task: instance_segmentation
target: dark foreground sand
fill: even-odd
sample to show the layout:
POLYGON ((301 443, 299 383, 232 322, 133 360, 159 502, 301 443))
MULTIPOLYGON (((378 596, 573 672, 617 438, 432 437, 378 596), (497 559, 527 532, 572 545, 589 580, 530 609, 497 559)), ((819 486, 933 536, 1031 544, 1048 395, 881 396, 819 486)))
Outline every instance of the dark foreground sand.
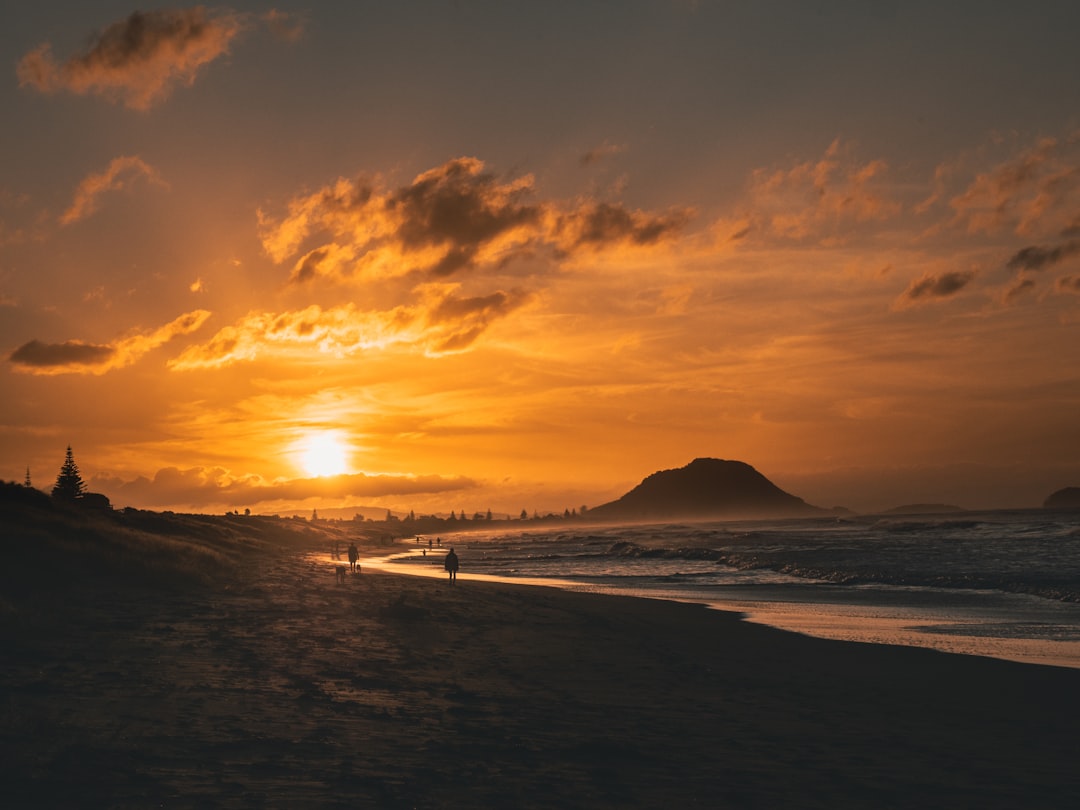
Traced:
POLYGON ((0 804, 4 807, 250 808, 441 807, 895 807, 1068 808, 1080 806, 1080 672, 913 650, 814 640, 740 622, 736 617, 687 605, 517 587, 367 573, 337 585, 330 568, 296 552, 248 566, 245 579, 233 586, 168 592, 77 588, 4 622, 0 690, 0 804))

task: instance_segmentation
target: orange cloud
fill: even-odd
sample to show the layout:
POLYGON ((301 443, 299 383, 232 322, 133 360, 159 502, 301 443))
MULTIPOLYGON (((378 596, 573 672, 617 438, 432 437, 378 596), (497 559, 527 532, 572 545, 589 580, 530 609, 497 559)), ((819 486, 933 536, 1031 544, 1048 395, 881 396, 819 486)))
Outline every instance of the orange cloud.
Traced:
POLYGON ((447 477, 435 475, 381 475, 351 474, 307 479, 269 480, 257 475, 238 476, 223 467, 196 467, 184 469, 169 467, 158 470, 152 479, 142 476, 128 482, 114 477, 100 477, 93 479, 92 484, 96 490, 109 492, 112 499, 149 504, 220 504, 232 506, 250 506, 271 501, 299 501, 315 497, 331 498, 362 497, 374 498, 386 496, 428 494, 468 490, 477 487, 473 480, 463 476, 447 477))
POLYGON ((758 169, 753 172, 750 183, 749 219, 754 222, 754 231, 787 240, 826 242, 842 239, 857 223, 884 220, 901 212, 901 203, 889 198, 883 180, 888 168, 884 161, 876 160, 860 164, 850 156, 851 148, 837 140, 832 143, 820 160, 801 163, 789 169, 770 170, 758 169))
POLYGON ((504 181, 485 171, 483 162, 473 158, 459 158, 417 176, 409 185, 390 191, 378 183, 342 180, 313 194, 290 201, 287 215, 278 222, 259 212, 263 249, 277 263, 285 262, 316 236, 323 236, 321 243, 310 246, 294 264, 290 280, 298 283, 320 278, 342 281, 398 277, 419 271, 435 278, 485 268, 498 268, 515 259, 531 256, 543 248, 565 257, 575 251, 649 245, 675 237, 691 216, 685 211, 661 215, 630 211, 618 204, 583 201, 571 206, 529 200, 534 191, 532 175, 504 181))
POLYGON ((952 224, 973 233, 993 234, 1008 231, 1027 236, 1058 234, 1066 231, 1074 220, 1080 201, 1080 136, 1074 135, 1068 139, 1045 138, 1030 149, 976 176, 963 191, 952 198, 949 203, 954 212, 952 224))
POLYGON ((191 85, 202 67, 227 52, 229 45, 245 26, 244 17, 232 12, 208 13, 202 6, 184 10, 136 11, 126 19, 108 26, 92 42, 87 50, 60 63, 54 58, 50 44, 45 43, 24 56, 17 65, 19 84, 48 94, 63 90, 81 95, 92 94, 120 100, 129 108, 145 110, 167 97, 176 83, 191 85))
POLYGON ((457 284, 428 284, 419 288, 421 303, 411 306, 400 306, 388 311, 358 311, 353 304, 326 309, 314 304, 302 310, 282 313, 251 313, 232 325, 221 330, 206 344, 192 346, 168 365, 178 371, 223 367, 269 354, 275 357, 306 357, 313 353, 343 357, 375 349, 385 349, 397 346, 433 355, 459 352, 469 347, 495 322, 528 303, 532 297, 523 291, 497 292, 481 297, 462 297, 456 294, 457 284))
POLYGON ((184 314, 149 334, 135 334, 109 344, 94 344, 76 340, 55 344, 47 344, 37 340, 32 340, 13 351, 8 358, 18 371, 39 375, 78 374, 90 374, 99 375, 115 369, 131 365, 148 352, 166 343, 175 337, 193 332, 200 328, 211 314, 203 309, 184 314))
POLYGON ((152 183, 167 187, 157 171, 137 156, 122 156, 113 160, 104 172, 86 177, 76 189, 73 202, 60 218, 61 224, 66 225, 82 220, 94 213, 98 208, 98 198, 105 192, 122 190, 130 187, 139 177, 144 177, 152 183))

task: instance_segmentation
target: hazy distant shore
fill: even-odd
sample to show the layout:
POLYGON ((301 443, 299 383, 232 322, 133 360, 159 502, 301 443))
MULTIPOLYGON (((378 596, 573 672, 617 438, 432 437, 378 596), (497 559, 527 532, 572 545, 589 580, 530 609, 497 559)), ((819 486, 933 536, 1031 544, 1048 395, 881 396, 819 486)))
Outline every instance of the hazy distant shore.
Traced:
POLYGON ((333 568, 309 553, 326 553, 325 538, 312 533, 303 545, 239 555, 229 573, 209 582, 163 586, 134 578, 121 587, 77 578, 7 599, 0 615, 4 655, 1 787, 11 807, 414 807, 622 807, 1067 806, 1080 790, 1074 754, 1080 672, 910 649, 815 640, 741 622, 735 616, 684 604, 569 593, 546 588, 437 580, 367 572, 336 584, 333 568))

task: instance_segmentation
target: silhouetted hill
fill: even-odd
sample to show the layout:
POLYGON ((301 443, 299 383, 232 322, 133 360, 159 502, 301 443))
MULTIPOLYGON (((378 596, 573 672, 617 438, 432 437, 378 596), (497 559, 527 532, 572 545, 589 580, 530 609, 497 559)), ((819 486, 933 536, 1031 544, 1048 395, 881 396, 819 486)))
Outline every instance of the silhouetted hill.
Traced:
POLYGON ((242 574, 252 555, 265 555, 290 550, 314 548, 329 550, 335 540, 341 545, 364 538, 366 529, 350 522, 339 524, 254 516, 220 516, 111 509, 105 496, 65 502, 29 487, 0 481, 0 607, 14 595, 53 590, 69 590, 77 585, 148 583, 183 585, 229 579, 242 574))
POLYGON ((1080 507, 1080 487, 1068 487, 1057 491, 1047 497, 1043 504, 1043 508, 1075 508, 1080 507))
POLYGON ((589 519, 642 521, 655 520, 758 517, 787 517, 825 515, 827 510, 810 505, 801 499, 781 490, 751 466, 743 462, 699 457, 683 468, 656 472, 644 479, 641 484, 617 500, 591 509, 588 513, 589 519))

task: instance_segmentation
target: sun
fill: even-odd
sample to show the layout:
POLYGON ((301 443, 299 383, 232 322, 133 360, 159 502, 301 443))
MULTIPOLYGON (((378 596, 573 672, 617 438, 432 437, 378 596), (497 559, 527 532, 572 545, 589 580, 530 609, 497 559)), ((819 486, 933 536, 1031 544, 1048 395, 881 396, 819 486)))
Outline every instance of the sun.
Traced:
POLYGON ((347 444, 344 436, 338 431, 323 431, 306 434, 299 443, 299 462, 310 477, 325 477, 346 474, 349 470, 349 464, 347 444))

